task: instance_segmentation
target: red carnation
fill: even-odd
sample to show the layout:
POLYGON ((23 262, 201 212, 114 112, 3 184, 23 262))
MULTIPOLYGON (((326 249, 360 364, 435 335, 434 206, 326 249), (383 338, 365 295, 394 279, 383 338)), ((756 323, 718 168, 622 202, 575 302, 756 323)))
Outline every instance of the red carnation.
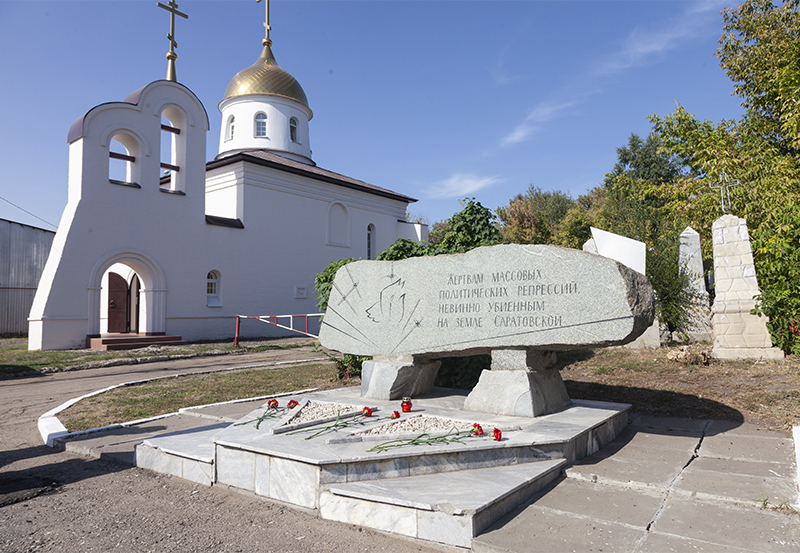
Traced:
POLYGON ((400 413, 397 411, 393 411, 392 415, 389 417, 392 419, 396 419, 400 418, 400 413))
POLYGON ((290 400, 287 405, 289 409, 292 409, 298 405, 298 402, 295 400, 290 400))
POLYGON ((365 406, 362 411, 363 416, 367 417, 371 417, 372 415, 372 409, 368 407, 365 406))
POLYGON ((483 430, 481 425, 477 423, 474 423, 472 428, 471 433, 476 436, 483 436, 483 430))
POLYGON ((493 430, 494 438, 495 441, 500 441, 502 436, 502 432, 498 428, 494 428, 493 430))
POLYGON ((276 399, 272 399, 268 401, 268 408, 271 409, 277 409, 279 405, 278 401, 276 399))

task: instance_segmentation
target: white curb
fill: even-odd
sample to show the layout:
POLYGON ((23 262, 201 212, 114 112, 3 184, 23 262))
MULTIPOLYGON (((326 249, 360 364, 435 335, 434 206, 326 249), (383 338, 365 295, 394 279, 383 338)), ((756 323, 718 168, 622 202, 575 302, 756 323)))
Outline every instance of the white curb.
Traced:
POLYGON ((117 424, 70 433, 57 417, 58 414, 83 399, 97 395, 114 389, 153 381, 184 376, 200 375, 262 367, 275 367, 285 365, 324 361, 328 361, 328 358, 316 358, 299 360, 249 365, 189 373, 184 373, 134 381, 123 383, 92 392, 70 400, 43 414, 38 418, 37 425, 44 444, 53 448, 58 440, 97 432, 114 428, 127 427, 168 417, 193 409, 198 409, 204 407, 257 400, 309 392, 316 389, 307 389, 298 391, 216 403, 207 405, 182 408, 177 412, 157 416, 119 424, 117 424))

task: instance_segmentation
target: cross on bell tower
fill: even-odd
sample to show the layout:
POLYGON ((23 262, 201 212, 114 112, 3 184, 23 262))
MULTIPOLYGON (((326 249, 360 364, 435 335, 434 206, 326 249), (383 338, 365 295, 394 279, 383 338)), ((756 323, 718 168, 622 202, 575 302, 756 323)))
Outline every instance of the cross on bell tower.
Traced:
POLYGON ((175 14, 187 20, 189 16, 177 10, 179 4, 174 0, 170 0, 168 6, 161 3, 162 2, 157 2, 157 6, 170 12, 170 31, 167 37, 170 42, 170 49, 166 56, 168 61, 166 80, 176 82, 175 60, 177 59, 177 55, 175 52, 175 47, 177 47, 177 43, 175 39, 175 14))

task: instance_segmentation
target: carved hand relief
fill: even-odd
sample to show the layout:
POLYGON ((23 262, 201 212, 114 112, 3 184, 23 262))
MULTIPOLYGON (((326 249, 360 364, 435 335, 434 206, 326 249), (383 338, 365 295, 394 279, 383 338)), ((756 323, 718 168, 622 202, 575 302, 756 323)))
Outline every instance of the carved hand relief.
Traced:
POLYGON ((395 355, 490 349, 500 347, 568 347, 578 345, 603 345, 632 341, 653 319, 652 289, 644 277, 611 260, 579 251, 551 246, 504 245, 477 249, 466 254, 416 258, 393 262, 363 261, 345 265, 336 275, 320 337, 324 346, 344 352, 366 355, 395 355))

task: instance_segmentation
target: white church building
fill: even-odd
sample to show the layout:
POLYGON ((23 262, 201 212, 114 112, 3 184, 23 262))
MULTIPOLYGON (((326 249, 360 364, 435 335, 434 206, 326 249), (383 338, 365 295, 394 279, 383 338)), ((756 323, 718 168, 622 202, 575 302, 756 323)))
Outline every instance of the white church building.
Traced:
MULTIPOLYGON (((267 35, 259 60, 233 77, 219 106, 222 116, 219 153, 213 161, 205 162, 208 117, 202 102, 185 86, 170 79, 153 82, 130 94, 124 101, 99 104, 77 119, 69 131, 68 200, 29 315, 29 349, 55 350, 86 347, 90 340, 110 333, 181 337, 190 341, 231 337, 235 330, 235 315, 279 315, 317 312, 313 280, 331 261, 350 257, 370 259, 399 239, 427 240, 427 226, 406 223, 406 208, 413 198, 317 167, 312 159, 308 124, 313 115, 301 85, 275 62, 267 35)), ((268 335, 272 326, 251 322, 244 333, 268 335)))

